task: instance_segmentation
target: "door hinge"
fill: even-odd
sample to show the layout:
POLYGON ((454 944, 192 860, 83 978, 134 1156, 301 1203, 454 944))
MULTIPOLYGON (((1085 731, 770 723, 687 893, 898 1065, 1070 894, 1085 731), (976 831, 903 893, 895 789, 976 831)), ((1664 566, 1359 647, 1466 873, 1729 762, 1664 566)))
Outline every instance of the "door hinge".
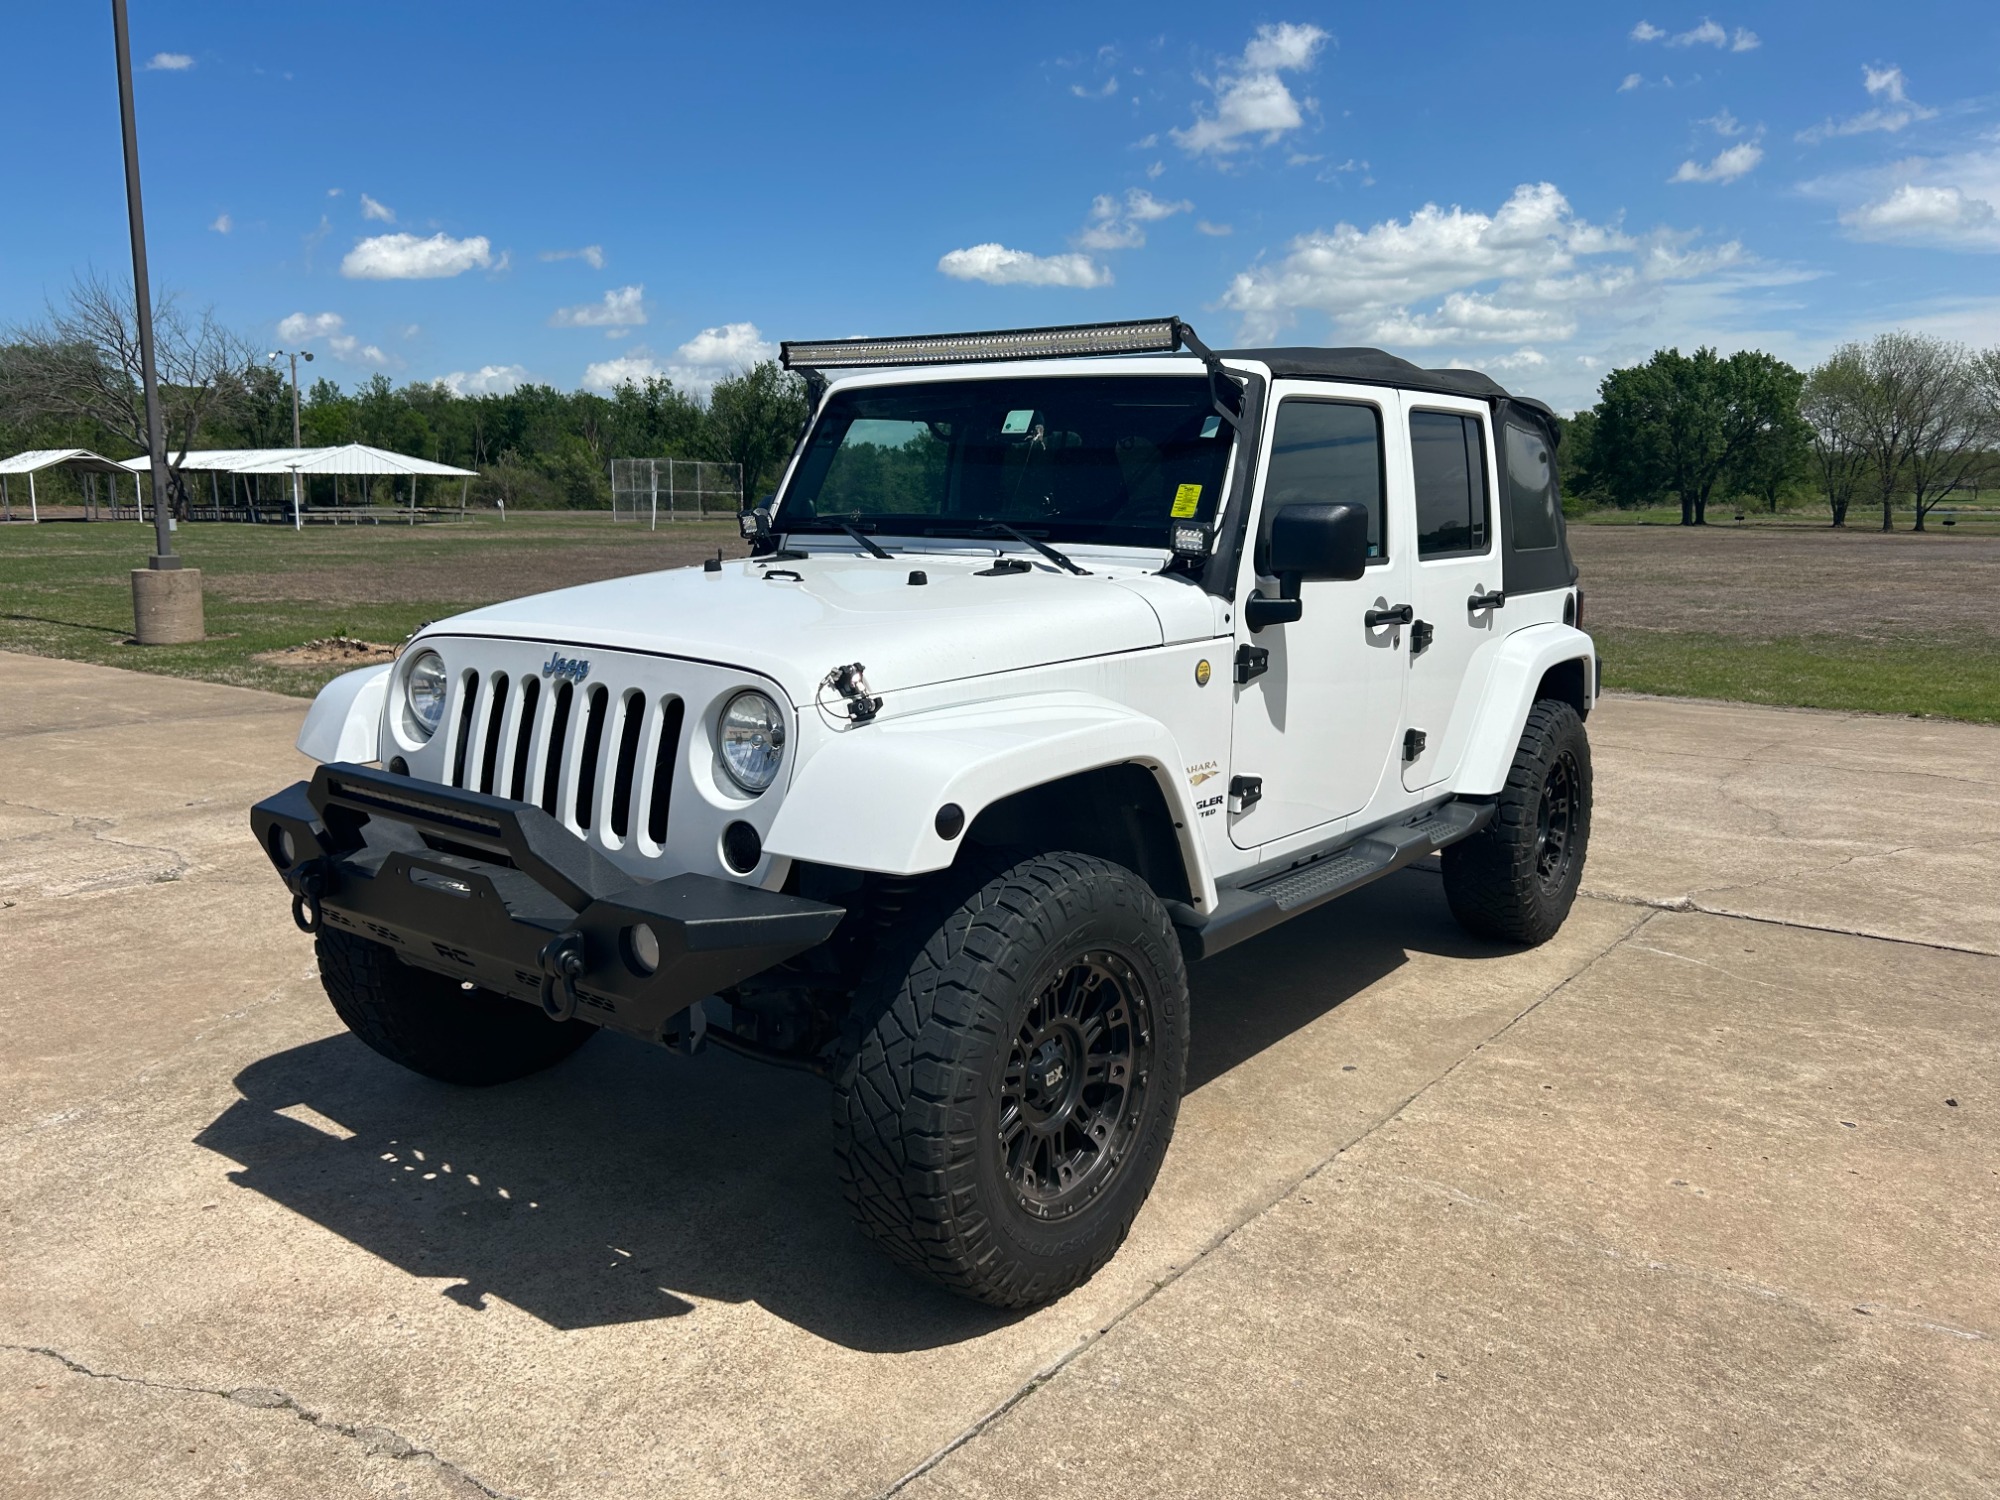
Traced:
POLYGON ((1413 622, 1411 628, 1410 643, 1412 657, 1420 655, 1431 646, 1434 636, 1434 627, 1430 622, 1420 619, 1413 622))
POLYGON ((1237 813, 1246 812, 1263 798, 1261 777, 1240 775, 1232 777, 1229 789, 1229 796, 1232 804, 1231 811, 1237 813))
POLYGON ((1425 731, 1415 728, 1410 728, 1405 731, 1403 747, 1403 759, 1406 763, 1415 761, 1423 754, 1427 741, 1427 735, 1425 731))
POLYGON ((1269 649, 1240 644, 1236 652, 1234 668, 1234 681, 1239 685, 1247 683, 1269 669, 1269 649))

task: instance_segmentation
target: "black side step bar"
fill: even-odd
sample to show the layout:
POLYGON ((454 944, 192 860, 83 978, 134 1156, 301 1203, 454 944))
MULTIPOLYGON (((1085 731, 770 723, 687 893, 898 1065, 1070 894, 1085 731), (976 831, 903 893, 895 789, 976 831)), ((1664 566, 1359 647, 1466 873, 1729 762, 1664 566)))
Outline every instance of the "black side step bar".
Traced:
POLYGON ((1190 958, 1205 958, 1402 868, 1484 828, 1494 815, 1496 803, 1461 801, 1445 803, 1412 822, 1376 828, 1360 838, 1272 874, 1257 876, 1242 885, 1222 887, 1215 912, 1204 917, 1178 902, 1172 908, 1190 958))

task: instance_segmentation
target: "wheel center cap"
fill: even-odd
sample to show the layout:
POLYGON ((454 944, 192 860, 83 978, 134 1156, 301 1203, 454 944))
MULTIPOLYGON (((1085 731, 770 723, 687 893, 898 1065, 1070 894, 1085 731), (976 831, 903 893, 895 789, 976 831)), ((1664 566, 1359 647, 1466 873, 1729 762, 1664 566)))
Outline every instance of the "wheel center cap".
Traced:
POLYGON ((1045 1097, 1060 1094, 1072 1072, 1068 1051, 1060 1038, 1052 1037, 1045 1040, 1036 1050, 1029 1062, 1030 1079, 1037 1092, 1045 1097))

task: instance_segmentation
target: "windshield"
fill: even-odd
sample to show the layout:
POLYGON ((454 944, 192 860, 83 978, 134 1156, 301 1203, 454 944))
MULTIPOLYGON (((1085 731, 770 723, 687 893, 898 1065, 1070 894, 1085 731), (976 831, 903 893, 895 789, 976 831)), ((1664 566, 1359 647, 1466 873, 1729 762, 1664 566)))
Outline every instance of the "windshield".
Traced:
POLYGON ((1105 375, 945 381, 836 391, 829 396, 773 523, 778 531, 836 529, 840 520, 880 534, 965 536, 1002 522, 1041 539, 1152 547, 1168 546, 1170 520, 1213 520, 1221 501, 1233 432, 1213 410, 1206 377, 1105 375))

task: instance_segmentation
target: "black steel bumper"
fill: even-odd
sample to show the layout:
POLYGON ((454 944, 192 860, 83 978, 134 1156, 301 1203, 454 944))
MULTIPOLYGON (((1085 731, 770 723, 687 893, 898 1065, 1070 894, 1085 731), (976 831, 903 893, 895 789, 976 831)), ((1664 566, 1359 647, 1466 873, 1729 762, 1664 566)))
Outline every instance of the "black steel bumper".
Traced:
POLYGON ((655 1040, 672 1039, 690 1005, 826 940, 844 915, 844 909, 694 873, 638 882, 538 807, 337 762, 252 807, 252 830, 293 894, 295 918, 310 932, 329 927, 393 947, 405 961, 540 1005, 555 1020, 577 1017, 655 1040))

